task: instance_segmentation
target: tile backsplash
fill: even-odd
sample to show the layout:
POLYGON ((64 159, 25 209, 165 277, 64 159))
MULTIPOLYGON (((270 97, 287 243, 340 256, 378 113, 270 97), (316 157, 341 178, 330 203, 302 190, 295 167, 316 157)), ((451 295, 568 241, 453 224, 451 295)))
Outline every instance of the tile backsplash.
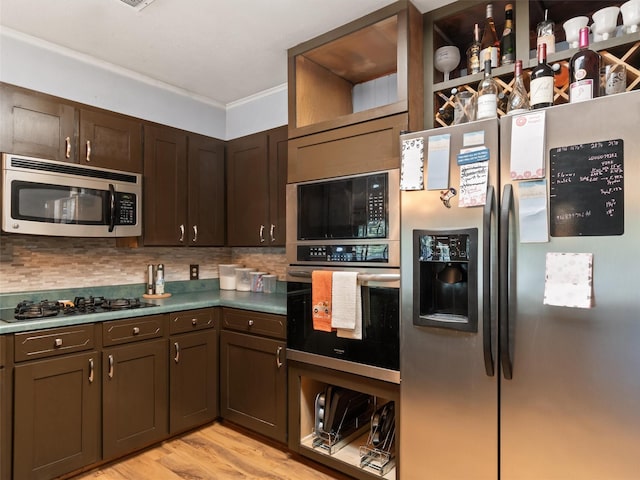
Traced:
POLYGON ((284 248, 145 247, 137 248, 117 248, 113 239, 101 239, 2 235, 0 239, 0 293, 5 293, 80 287, 133 284, 146 282, 146 265, 164 263, 166 281, 189 280, 189 265, 198 263, 200 279, 217 278, 219 263, 237 263, 278 275, 278 280, 285 281, 286 259, 284 248))

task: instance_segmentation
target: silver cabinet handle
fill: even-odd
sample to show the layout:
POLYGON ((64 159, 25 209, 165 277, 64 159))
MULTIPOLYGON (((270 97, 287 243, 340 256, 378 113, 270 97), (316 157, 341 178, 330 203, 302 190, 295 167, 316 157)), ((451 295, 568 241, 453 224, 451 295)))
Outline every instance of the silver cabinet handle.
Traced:
POLYGON ((273 224, 271 224, 270 229, 270 238, 271 242, 275 242, 274 232, 275 230, 275 225, 273 224))
POLYGON ((260 225, 259 235, 260 237, 260 243, 264 243, 265 242, 264 235, 264 231, 265 227, 264 225, 260 225))
POLYGON ((71 154, 71 143, 70 138, 68 135, 65 139, 65 158, 70 158, 71 154))
POLYGON ((279 369, 283 366, 283 362, 281 360, 281 353, 283 349, 282 345, 277 347, 276 356, 276 360, 277 368, 279 369))
POLYGON ((108 358, 108 366, 109 364, 108 376, 111 380, 112 379, 114 374, 114 360, 113 355, 109 355, 108 358))
POLYGON ((176 352, 174 358, 175 363, 177 363, 179 362, 180 352, 180 348, 178 342, 176 342, 174 343, 175 351, 176 352))
POLYGON ((86 161, 89 162, 91 161, 91 142, 92 141, 88 140, 86 142, 86 161))
POLYGON ((197 225, 194 225, 193 228, 194 235, 192 241, 193 243, 197 242, 198 232, 198 230, 197 225))
POLYGON ((94 379, 94 362, 93 358, 90 358, 89 361, 89 378, 88 376, 89 383, 93 383, 94 379))
POLYGON ((134 327, 132 332, 134 336, 135 335, 138 335, 140 332, 140 328, 136 326, 137 327, 134 327))
POLYGON ((248 320, 248 326, 251 327, 254 325, 254 321, 252 320, 248 320))
POLYGON ((180 233, 179 242, 183 242, 184 238, 185 229, 184 224, 181 224, 179 227, 180 233))
POLYGON ((63 346, 63 340, 60 338, 56 338, 54 342, 54 346, 55 348, 59 348, 63 346))

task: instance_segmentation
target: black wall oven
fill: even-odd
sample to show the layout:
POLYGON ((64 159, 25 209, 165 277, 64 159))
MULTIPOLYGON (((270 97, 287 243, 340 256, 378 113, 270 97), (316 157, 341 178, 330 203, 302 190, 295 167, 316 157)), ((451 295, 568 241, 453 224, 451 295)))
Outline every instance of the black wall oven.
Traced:
MULTIPOLYGON (((291 359, 392 382, 399 384, 399 269, 362 269, 358 275, 358 280, 361 284, 362 326, 362 340, 357 340, 338 337, 335 331, 329 332, 314 330, 312 315, 312 293, 311 272, 318 267, 292 267, 288 269, 287 281, 287 356, 291 359)), ((348 270, 335 267, 331 270, 348 270)))
POLYGON ((287 273, 287 357, 291 359, 392 382, 399 383, 399 285, 400 279, 399 260, 399 173, 398 169, 287 185, 287 258, 289 265, 287 273), (343 338, 332 332, 314 330, 312 312, 312 274, 313 270, 357 271, 361 294, 362 322, 362 339, 343 338))

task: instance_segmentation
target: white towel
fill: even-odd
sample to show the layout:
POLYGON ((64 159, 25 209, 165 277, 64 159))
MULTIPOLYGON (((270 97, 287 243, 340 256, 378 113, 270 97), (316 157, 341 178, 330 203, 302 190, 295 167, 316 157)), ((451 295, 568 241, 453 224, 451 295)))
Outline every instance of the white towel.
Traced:
POLYGON ((358 272, 334 272, 332 282, 332 316, 331 323, 332 327, 337 329, 337 336, 343 338, 362 339, 361 288, 357 281, 358 272))

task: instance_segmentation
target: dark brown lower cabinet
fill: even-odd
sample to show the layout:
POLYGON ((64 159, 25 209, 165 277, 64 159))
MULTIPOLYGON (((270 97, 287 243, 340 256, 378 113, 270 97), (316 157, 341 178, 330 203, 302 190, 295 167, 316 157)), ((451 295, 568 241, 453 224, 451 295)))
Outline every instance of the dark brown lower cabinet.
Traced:
POLYGON ((68 355, 21 364, 14 368, 15 384, 14 430, 14 453, 13 480, 40 479, 49 479, 100 460, 99 448, 101 393, 100 376, 100 357, 96 350, 84 353, 68 355))
POLYGON ((137 342, 103 350, 103 458, 110 459, 125 454, 166 438, 168 434, 168 397, 167 342, 165 337, 160 339, 137 342))
POLYGON ((230 331, 222 331, 220 338, 220 382, 221 416, 226 419, 281 442, 286 442, 287 434, 287 383, 285 359, 286 341, 230 331))
POLYGON ((214 420, 218 415, 218 344, 217 331, 212 329, 170 336, 170 348, 172 352, 169 369, 170 379, 170 405, 169 422, 170 434, 174 434, 214 420))

